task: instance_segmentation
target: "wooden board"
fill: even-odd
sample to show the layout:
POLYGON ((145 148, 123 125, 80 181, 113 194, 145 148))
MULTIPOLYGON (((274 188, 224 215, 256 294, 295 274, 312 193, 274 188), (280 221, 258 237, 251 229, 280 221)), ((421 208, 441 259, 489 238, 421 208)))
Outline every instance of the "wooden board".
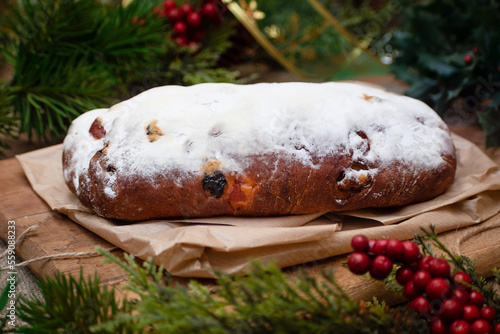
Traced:
MULTIPOLYGON (((24 261, 42 256, 73 252, 84 252, 93 251, 97 245, 106 248, 113 247, 106 241, 76 224, 63 215, 52 211, 33 191, 20 166, 15 158, 0 160, 0 237, 7 242, 7 222, 11 220, 15 222, 17 236, 34 224, 39 224, 38 230, 30 233, 22 243, 16 246, 16 254, 24 261)), ((500 267, 500 215, 497 215, 487 221, 472 227, 443 234, 441 238, 451 249, 468 256, 477 262, 479 274, 485 277, 492 276, 492 267, 500 267), (466 236, 459 248, 456 248, 457 240, 461 240, 466 236)), ((82 270, 84 275, 93 275, 96 270, 105 285, 120 286, 126 281, 126 273, 115 264, 104 264, 101 256, 76 258, 45 260, 31 264, 30 268, 37 277, 42 278, 46 275, 52 275, 58 271, 65 273, 76 275, 82 270)), ((402 301, 400 298, 381 288, 381 283, 370 281, 365 278, 354 276, 341 264, 346 261, 346 254, 292 268, 287 268, 286 272, 293 278, 301 267, 314 276, 319 276, 320 271, 327 268, 334 268, 337 278, 346 291, 355 299, 371 299, 372 295, 394 302, 402 301)), ((475 139, 480 138, 475 131, 468 130, 475 139)), ((120 257, 123 253, 120 249, 112 252, 120 257)), ((118 297, 123 297, 123 292, 117 288, 118 297)), ((188 280, 177 278, 177 282, 184 283, 188 280)))

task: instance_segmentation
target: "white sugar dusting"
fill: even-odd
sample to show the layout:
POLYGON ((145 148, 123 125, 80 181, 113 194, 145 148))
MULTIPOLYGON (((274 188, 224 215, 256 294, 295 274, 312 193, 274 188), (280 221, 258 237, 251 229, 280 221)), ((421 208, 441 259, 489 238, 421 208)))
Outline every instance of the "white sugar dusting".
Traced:
MULTIPOLYGON (((156 175, 175 169, 191 173, 200 173, 207 161, 215 159, 221 162, 220 169, 224 172, 242 172, 246 166, 232 157, 250 157, 270 153, 291 157, 306 166, 317 168, 312 159, 344 150, 353 154, 353 158, 375 163, 380 166, 396 161, 424 170, 434 169, 444 163, 442 155, 453 151, 453 145, 446 127, 437 114, 422 102, 369 87, 348 83, 277 83, 273 84, 264 83, 255 85, 203 84, 188 87, 168 86, 154 88, 107 109, 100 109, 87 112, 74 121, 64 142, 64 149, 73 151, 71 162, 64 174, 67 179, 74 173, 73 183, 78 190, 79 176, 88 171, 90 159, 107 144, 107 161, 121 176, 138 175, 153 180, 156 175), (107 135, 96 141, 88 130, 97 117, 101 118, 107 135), (152 143, 148 138, 146 129, 154 121, 163 134, 152 143)), ((105 179, 106 193, 111 197, 117 196, 112 187, 115 177, 105 179)), ((377 170, 371 170, 365 173, 374 174, 377 170)))

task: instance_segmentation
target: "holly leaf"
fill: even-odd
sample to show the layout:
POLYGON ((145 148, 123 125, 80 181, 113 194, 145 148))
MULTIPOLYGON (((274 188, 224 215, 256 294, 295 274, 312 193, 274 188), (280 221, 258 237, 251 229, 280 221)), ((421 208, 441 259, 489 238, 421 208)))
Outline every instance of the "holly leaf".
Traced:
POLYGON ((418 59, 421 65, 428 70, 442 77, 448 77, 453 75, 458 72, 458 68, 447 63, 443 57, 439 57, 426 53, 422 53, 418 55, 418 59))
POLYGON ((422 97, 438 84, 438 81, 436 80, 431 79, 427 77, 424 77, 413 83, 409 88, 406 93, 409 96, 417 98, 421 98, 422 97))
POLYGON ((468 78, 463 78, 459 85, 456 88, 452 89, 451 88, 445 91, 446 93, 446 100, 449 101, 459 96, 462 91, 468 82, 468 78))

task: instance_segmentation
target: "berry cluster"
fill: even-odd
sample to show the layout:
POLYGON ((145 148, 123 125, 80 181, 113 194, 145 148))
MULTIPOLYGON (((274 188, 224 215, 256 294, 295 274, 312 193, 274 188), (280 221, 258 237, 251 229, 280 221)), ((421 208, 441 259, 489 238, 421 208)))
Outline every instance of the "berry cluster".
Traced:
POLYGON ((205 33, 205 28, 207 24, 218 25, 221 23, 223 14, 228 8, 219 0, 207 0, 201 1, 199 6, 195 9, 190 3, 184 3, 179 6, 174 0, 166 0, 163 4, 163 8, 159 7, 155 8, 155 13, 162 17, 166 17, 172 25, 174 33, 174 39, 177 44, 181 46, 188 46, 197 49, 200 47, 200 42, 205 33))
POLYGON ((351 244, 354 251, 348 258, 347 264, 350 271, 358 275, 369 273, 372 278, 382 280, 389 276, 396 264, 397 268, 395 275, 396 280, 403 288, 403 294, 409 301, 408 306, 422 317, 430 320, 431 333, 466 334, 491 333, 500 334, 500 324, 497 320, 497 313, 492 307, 485 305, 485 300, 482 293, 472 288, 472 280, 466 272, 458 272, 452 275, 450 265, 446 260, 422 255, 417 244, 410 241, 402 241, 395 239, 369 239, 362 235, 357 235, 352 239, 351 244))

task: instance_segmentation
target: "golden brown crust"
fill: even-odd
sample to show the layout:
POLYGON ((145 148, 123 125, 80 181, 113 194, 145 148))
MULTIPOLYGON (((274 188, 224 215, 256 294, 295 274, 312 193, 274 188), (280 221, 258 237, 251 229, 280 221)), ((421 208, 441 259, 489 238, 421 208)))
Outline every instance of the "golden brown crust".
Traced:
MULTIPOLYGON (((322 158, 316 169, 307 167, 283 157, 271 155, 253 158, 254 162, 242 173, 225 175, 212 168, 218 164, 214 162, 207 164, 209 173, 193 173, 187 176, 183 171, 174 171, 167 175, 159 175, 154 181, 137 177, 129 178, 120 178, 120 171, 108 165, 105 150, 99 150, 91 160, 87 174, 79 178, 90 178, 94 182, 80 182, 80 201, 101 216, 131 221, 175 217, 184 218, 226 215, 245 216, 271 216, 329 211, 342 211, 370 207, 384 207, 405 205, 430 199, 442 193, 453 181, 456 165, 456 158, 450 155, 444 157, 446 164, 437 169, 426 171, 414 170, 397 162, 385 167, 373 176, 367 177, 362 173, 359 179, 345 179, 345 171, 351 168, 364 168, 357 162, 352 162, 350 156, 334 155, 322 158), (210 187, 204 186, 207 175, 214 175, 218 172, 225 181, 220 195, 216 196, 210 187), (102 177, 104 173, 116 175, 116 183, 113 189, 117 196, 111 201, 105 194, 105 184, 102 177), (183 179, 181 187, 175 180, 183 179)), ((69 189, 75 193, 75 187, 68 181, 69 189)), ((68 161, 66 155, 70 152, 65 152, 64 164, 68 161)))

